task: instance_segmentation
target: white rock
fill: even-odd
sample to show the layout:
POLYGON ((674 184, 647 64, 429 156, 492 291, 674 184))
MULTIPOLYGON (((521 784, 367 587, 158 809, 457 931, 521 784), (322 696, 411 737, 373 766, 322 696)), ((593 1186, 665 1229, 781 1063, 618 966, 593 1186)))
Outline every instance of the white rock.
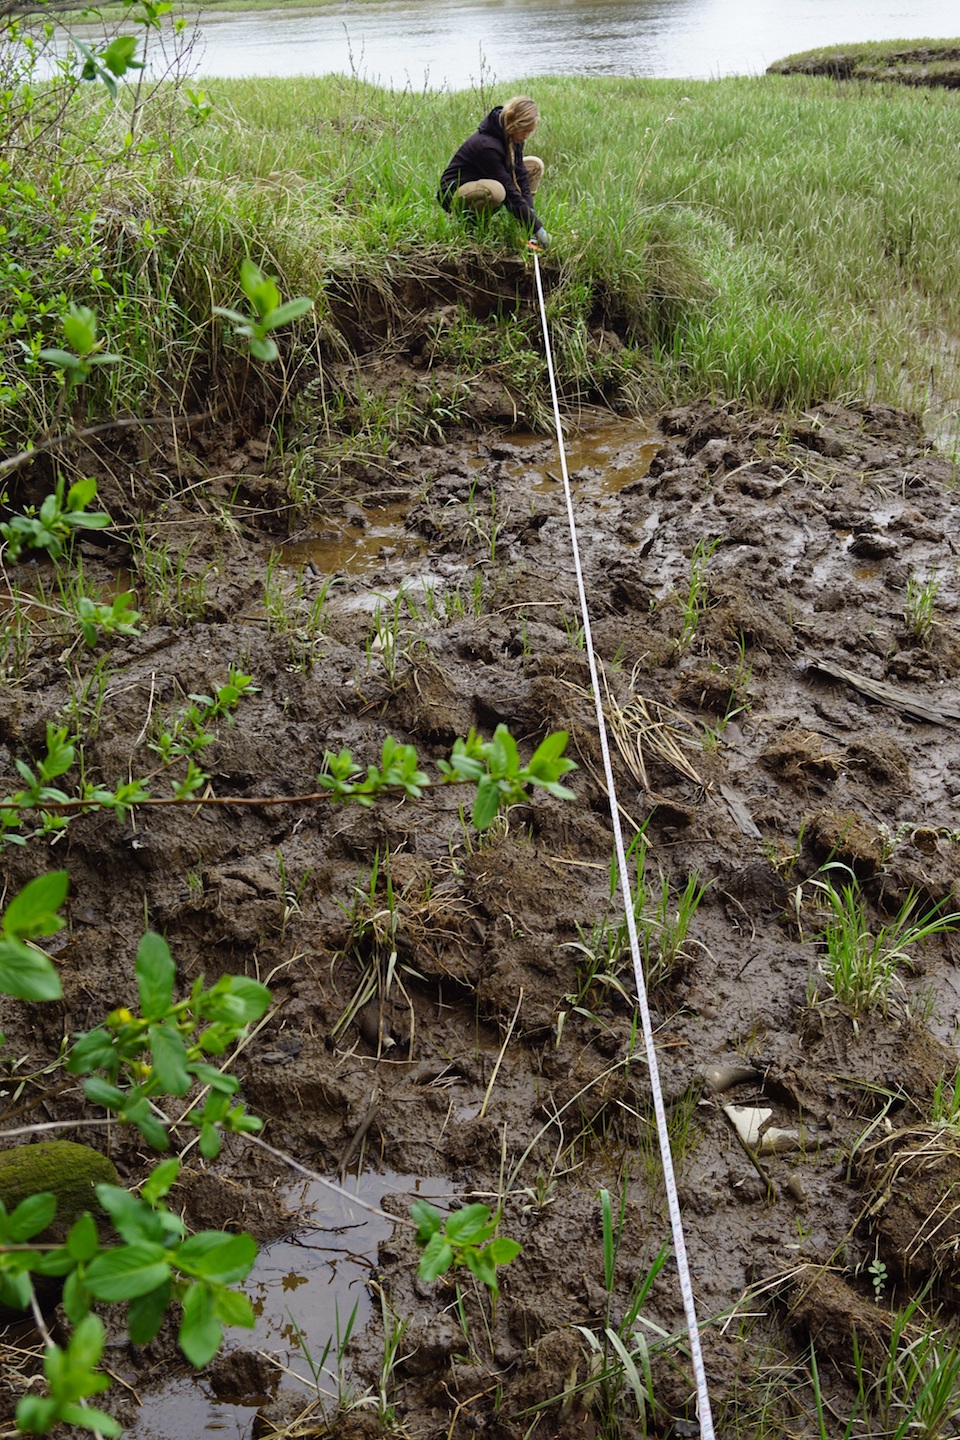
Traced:
POLYGON ((761 1143, 763 1128, 772 1118, 773 1113, 772 1109, 739 1106, 735 1105, 724 1105, 723 1110, 735 1128, 742 1143, 755 1151, 761 1143))
POLYGON ((743 1144, 760 1155, 799 1149, 802 1143, 798 1131, 779 1128, 769 1125, 774 1112, 770 1108, 724 1105, 724 1112, 735 1128, 743 1144))

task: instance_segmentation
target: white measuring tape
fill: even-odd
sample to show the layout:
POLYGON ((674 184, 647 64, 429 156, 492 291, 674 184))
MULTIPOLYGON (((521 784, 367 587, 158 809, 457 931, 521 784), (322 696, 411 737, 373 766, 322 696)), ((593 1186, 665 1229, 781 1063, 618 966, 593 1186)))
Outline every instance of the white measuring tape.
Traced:
POLYGON ((585 648, 589 664, 612 821, 620 885, 632 958, 640 1013, 679 1282, 687 1326, 696 1391, 701 1440, 714 1440, 714 1429, 678 1197, 670 1143, 639 946, 613 774, 581 564, 571 490, 569 482, 538 254, 534 249, 534 266, 561 468, 580 603, 585 648))

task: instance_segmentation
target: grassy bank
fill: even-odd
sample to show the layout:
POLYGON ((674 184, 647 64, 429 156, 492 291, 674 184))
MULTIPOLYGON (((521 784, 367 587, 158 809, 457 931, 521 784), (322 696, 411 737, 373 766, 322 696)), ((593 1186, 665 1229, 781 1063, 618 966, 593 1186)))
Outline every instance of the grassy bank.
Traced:
MULTIPOLYGON (((931 426, 955 427, 960 306, 960 218, 955 201, 960 106, 954 93, 872 85, 837 86, 826 78, 772 76, 707 82, 547 79, 527 83, 544 113, 534 147, 548 165, 541 207, 555 244, 544 262, 553 335, 567 400, 604 398, 641 409, 699 395, 799 409, 831 396, 869 396, 923 411, 931 426)), ((16 283, 0 303, 8 442, 42 421, 57 400, 37 351, 56 342, 56 318, 68 297, 97 308, 109 348, 132 359, 101 378, 98 408, 190 407, 224 369, 223 326, 211 316, 212 304, 236 305, 238 264, 247 253, 278 277, 282 292, 311 295, 317 310, 285 352, 289 382, 321 377, 327 360, 370 349, 377 333, 393 347, 439 273, 454 311, 420 342, 420 352, 454 376, 433 399, 434 411, 456 419, 456 395, 493 365, 516 393, 518 417, 537 418, 545 393, 539 326, 508 268, 496 303, 477 304, 475 280, 520 255, 522 238, 504 217, 475 238, 436 204, 435 181, 450 152, 500 94, 391 93, 342 76, 318 79, 211 82, 205 94, 164 86, 135 116, 87 87, 73 103, 70 147, 7 151, 5 244, 16 283), (350 334, 341 321, 345 294, 356 322, 350 334), (364 344, 355 328, 373 326, 364 344)))
POLYGON ((892 41, 828 46, 786 57, 768 67, 771 74, 827 75, 836 80, 857 80, 893 82, 916 86, 959 88, 960 84, 960 40, 920 39, 911 41, 892 41))

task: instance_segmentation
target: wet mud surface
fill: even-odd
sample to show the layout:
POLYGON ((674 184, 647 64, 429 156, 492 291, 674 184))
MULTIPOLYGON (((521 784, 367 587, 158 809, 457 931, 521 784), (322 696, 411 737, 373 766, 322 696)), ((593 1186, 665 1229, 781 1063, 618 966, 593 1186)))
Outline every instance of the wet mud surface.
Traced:
MULTIPOLYGON (((283 1352, 281 1338, 237 1332, 200 1387, 206 1418, 177 1409, 189 1376, 170 1333, 139 1353, 113 1335, 111 1405, 133 1435, 167 1440, 220 1423, 228 1435, 334 1434, 404 1433, 418 1437, 643 1434, 629 1385, 591 1362, 670 1241, 651 1099, 617 904, 610 897, 611 827, 555 441, 488 430, 394 451, 387 466, 354 475, 301 530, 268 513, 282 485, 260 441, 223 446, 222 497, 237 496, 241 524, 225 525, 215 485, 152 501, 149 522, 206 582, 198 617, 154 626, 110 649, 99 706, 74 678, 91 661, 52 640, 0 694, 0 761, 11 789, 15 762, 41 751, 46 725, 81 705, 88 772, 110 782, 156 770, 149 723, 243 669, 257 685, 201 757, 214 796, 265 802, 78 818, 54 847, 4 853, 10 890, 54 861, 71 873, 70 925, 52 943, 66 992, 62 1006, 4 1007, 8 1050, 32 1074, 71 1032, 88 1028, 129 992, 144 911, 169 940, 184 983, 243 971, 269 983, 276 1008, 236 1061, 245 1096, 271 1145, 405 1217, 412 1197, 386 1177, 417 1177, 435 1202, 503 1201, 502 1231, 523 1243, 494 1308, 470 1281, 420 1283, 413 1229, 401 1222, 360 1249, 350 1293, 366 1319, 347 1348, 350 1405, 319 1404, 258 1352, 283 1352), (427 772, 472 725, 486 735, 506 723, 526 754, 550 730, 569 731, 574 802, 537 794, 478 837, 461 790, 436 786, 417 804, 389 799, 372 809, 283 801, 312 793, 325 750, 376 761, 386 736, 415 744, 427 772), (606 1289, 599 1189, 625 1202, 614 1282, 606 1289), (384 1320, 405 1326, 392 1366, 384 1366, 384 1320)), ((781 1434, 815 1435, 808 1361, 812 1338, 837 1415, 850 1393, 853 1327, 868 1358, 888 1344, 890 1307, 929 1287, 952 1306, 960 1233, 944 1199, 957 1179, 960 1149, 931 1122, 935 1085, 955 1072, 960 996, 954 935, 913 947, 875 1010, 836 1001, 824 979, 825 883, 858 884, 874 933, 915 897, 918 914, 959 908, 960 681, 957 473, 909 417, 881 406, 826 406, 796 421, 705 404, 660 414, 650 426, 598 414, 569 435, 571 484, 622 824, 647 895, 639 925, 717 1433, 750 1434, 751 1407, 768 1406, 781 1434), (763 1112, 749 1144, 733 1122, 746 1110, 763 1112), (756 1378, 777 1371, 791 1378, 774 1399, 756 1378)), ((248 1228, 264 1243, 317 1233, 283 1163, 232 1138, 214 1163, 190 1151, 176 1196, 190 1225, 248 1228)), ((683 1345, 655 1351, 684 1321, 669 1257, 630 1324, 654 1351, 648 1434, 695 1434, 691 1373, 683 1345)), ((129 544, 82 541, 87 579, 136 569, 129 544)), ((40 1077, 28 1091, 47 1119, 80 1114, 77 1097, 40 1077)), ((122 1133, 110 1141, 120 1175, 136 1183, 150 1158, 122 1133)), ((294 1318, 324 1282, 316 1272, 271 1303, 294 1318)), ((107 509, 130 514, 131 492, 109 475, 100 487, 107 509)))

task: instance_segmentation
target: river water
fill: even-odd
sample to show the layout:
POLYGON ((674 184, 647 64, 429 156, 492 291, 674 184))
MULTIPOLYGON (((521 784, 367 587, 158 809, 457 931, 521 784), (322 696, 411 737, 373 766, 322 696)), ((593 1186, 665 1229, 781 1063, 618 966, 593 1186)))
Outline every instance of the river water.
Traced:
POLYGON ((192 60, 199 77, 220 77, 352 74, 395 88, 464 89, 484 81, 501 86, 524 77, 553 74, 612 75, 709 79, 734 74, 758 74, 787 54, 833 43, 957 35, 960 22, 955 0, 388 0, 342 1, 311 14, 278 11, 201 17, 192 60))

